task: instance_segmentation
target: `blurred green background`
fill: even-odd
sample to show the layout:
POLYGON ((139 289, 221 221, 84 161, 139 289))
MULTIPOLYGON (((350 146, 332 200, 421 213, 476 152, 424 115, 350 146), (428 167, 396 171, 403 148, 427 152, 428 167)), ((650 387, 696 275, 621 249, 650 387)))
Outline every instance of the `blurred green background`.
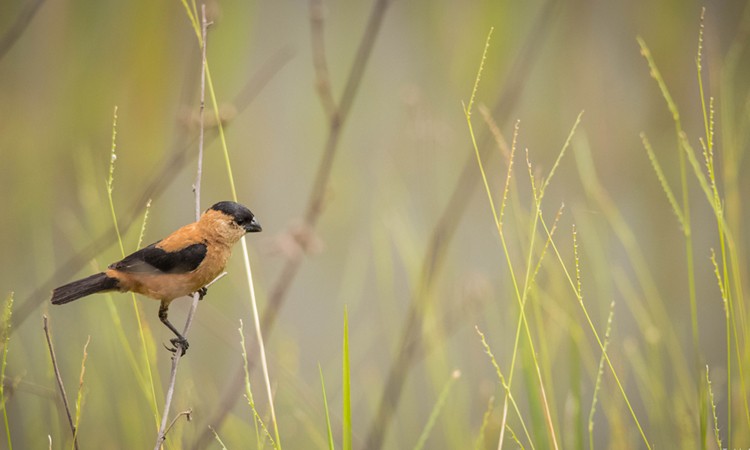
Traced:
MULTIPOLYGON (((702 6, 706 6, 703 60, 705 96, 715 96, 717 173, 740 263, 740 282, 747 283, 747 170, 750 9, 743 1, 520 2, 399 0, 389 4, 341 135, 312 248, 294 278, 266 344, 282 444, 287 448, 327 448, 318 363, 325 378, 337 449, 340 443, 342 389, 341 356, 344 305, 349 315, 354 448, 364 448, 414 299, 420 298, 421 268, 433 262, 427 248, 442 215, 456 220, 455 234, 446 234, 430 291, 416 309, 427 351, 409 359, 403 391, 384 436, 383 448, 413 448, 453 370, 460 370, 425 448, 497 448, 504 391, 473 327, 480 326, 507 378, 519 312, 508 268, 481 182, 461 104, 469 99, 487 32, 495 27, 476 101, 491 108, 507 91, 518 95, 492 114, 507 141, 520 119, 511 207, 506 214, 510 235, 510 259, 524 280, 533 203, 524 150, 540 176, 548 174, 580 111, 583 118, 546 194, 542 210, 549 224, 562 202, 566 204, 555 239, 568 268, 573 268, 572 224, 577 224, 583 296, 598 332, 603 336, 611 300, 616 302, 608 351, 652 446, 664 447, 700 445, 698 387, 709 365, 721 436, 739 447, 750 447, 750 431, 738 377, 729 419, 725 317, 709 249, 720 250, 715 218, 693 175, 689 175, 699 333, 698 358, 694 358, 684 237, 641 143, 640 132, 646 133, 673 188, 680 193, 679 151, 672 118, 635 39, 645 39, 680 110, 682 126, 696 150, 705 131, 695 64, 702 6), (606 193, 635 237, 644 260, 634 261, 591 189, 606 193), (472 182, 456 211, 445 210, 468 161, 472 182), (579 170, 578 159, 590 152, 601 184, 579 170), (643 288, 642 271, 654 279, 653 291, 643 288), (489 400, 495 395, 486 428, 480 430, 489 400), (666 355, 682 355, 683 367, 666 355)), ((79 434, 81 448, 152 448, 170 365, 169 353, 160 346, 172 336, 158 321, 156 301, 138 300, 148 335, 154 393, 144 387, 144 357, 132 302, 128 294, 98 295, 57 309, 47 304, 51 288, 94 272, 120 258, 106 191, 115 105, 119 109, 113 199, 128 250, 135 250, 147 198, 153 197, 144 239, 147 245, 193 219, 200 54, 196 38, 180 1, 109 2, 50 0, 42 3, 0 62, 0 297, 16 292, 5 382, 8 417, 13 448, 48 448, 69 447, 72 441, 60 403, 42 328, 42 314, 48 315, 67 395, 76 398, 84 342, 90 335, 79 434)), ((293 236, 299 230, 330 127, 316 90, 308 3, 301 1, 260 2, 209 1, 208 61, 222 113, 239 199, 258 216, 264 231, 247 239, 261 311, 288 260, 301 251, 293 236)), ((192 408, 194 421, 179 421, 170 432, 166 448, 221 448, 207 431, 210 424, 230 449, 256 445, 252 414, 240 388, 229 414, 218 423, 212 419, 242 361, 238 330, 240 318, 251 337, 253 323, 239 248, 221 279, 198 309, 187 356, 182 360, 172 414, 192 408)), ((559 446, 582 447, 601 352, 552 251, 548 249, 527 311, 548 392, 559 446)), ((325 44, 334 99, 339 100, 372 9, 372 3, 323 0, 325 44)), ((597 448, 636 448, 645 446, 608 370, 604 371, 593 437, 597 448)), ((551 445, 540 413, 529 349, 522 337, 513 391, 538 449, 551 445)), ((221 148, 210 123, 203 176, 203 208, 232 197, 221 148)), ((507 164, 490 140, 483 160, 496 201, 502 196, 507 164)), ((31 1, 0 1, 0 37, 12 29, 31 1)), ((253 367, 251 381, 260 415, 268 418, 262 378, 253 367)), ((742 337, 729 371, 750 370, 742 337)), ((182 324, 190 301, 180 299, 170 308, 172 322, 182 324)), ((474 129, 483 136, 488 128, 475 108, 474 129)), ((534 251, 538 258, 547 235, 539 227, 534 251)), ((526 447, 517 415, 509 423, 526 447)), ((716 448, 710 422, 708 448, 716 448)), ((256 362, 257 346, 247 349, 256 362)))

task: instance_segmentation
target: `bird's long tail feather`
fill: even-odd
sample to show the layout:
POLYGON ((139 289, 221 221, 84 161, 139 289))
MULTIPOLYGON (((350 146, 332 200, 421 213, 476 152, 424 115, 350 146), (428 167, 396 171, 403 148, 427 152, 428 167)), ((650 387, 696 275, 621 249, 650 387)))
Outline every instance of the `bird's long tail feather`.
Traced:
POLYGON ((102 272, 67 284, 54 289, 53 294, 51 299, 51 303, 56 305, 68 303, 83 297, 96 293, 114 290, 118 288, 118 280, 108 276, 102 272))

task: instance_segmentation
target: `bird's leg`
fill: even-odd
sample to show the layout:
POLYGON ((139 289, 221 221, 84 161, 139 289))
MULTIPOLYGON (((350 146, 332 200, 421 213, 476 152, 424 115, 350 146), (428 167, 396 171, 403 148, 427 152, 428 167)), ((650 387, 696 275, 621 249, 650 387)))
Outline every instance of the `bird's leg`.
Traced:
POLYGON ((168 311, 169 302, 162 300, 158 314, 160 321, 170 329, 177 337, 170 340, 174 348, 166 348, 174 354, 179 346, 181 352, 180 356, 183 356, 186 352, 189 346, 187 339, 169 322, 167 313, 168 311))

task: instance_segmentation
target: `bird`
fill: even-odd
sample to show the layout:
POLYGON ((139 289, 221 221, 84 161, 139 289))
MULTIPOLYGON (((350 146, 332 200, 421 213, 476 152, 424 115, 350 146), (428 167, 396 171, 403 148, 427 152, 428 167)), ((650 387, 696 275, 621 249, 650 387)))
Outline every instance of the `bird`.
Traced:
POLYGON ((108 266, 107 270, 53 289, 51 300, 52 305, 62 305, 93 294, 113 291, 137 293, 161 301, 158 316, 161 322, 177 336, 170 341, 174 347, 166 348, 174 353, 179 348, 183 356, 189 347, 188 341, 168 320, 168 306, 174 299, 196 293, 201 300, 207 293, 206 286, 223 272, 231 253, 233 245, 247 233, 262 231, 262 227, 251 211, 247 207, 232 201, 221 201, 208 208, 196 222, 183 226, 165 238, 143 248, 108 266))

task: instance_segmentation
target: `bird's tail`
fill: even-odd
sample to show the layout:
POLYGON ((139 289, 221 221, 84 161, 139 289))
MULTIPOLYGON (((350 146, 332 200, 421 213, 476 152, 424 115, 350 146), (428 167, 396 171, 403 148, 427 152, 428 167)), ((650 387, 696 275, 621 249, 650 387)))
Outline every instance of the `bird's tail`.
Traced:
POLYGON ((108 276, 102 272, 67 284, 54 289, 51 300, 51 303, 56 305, 65 304, 86 296, 96 293, 114 290, 118 288, 118 279, 108 276))

